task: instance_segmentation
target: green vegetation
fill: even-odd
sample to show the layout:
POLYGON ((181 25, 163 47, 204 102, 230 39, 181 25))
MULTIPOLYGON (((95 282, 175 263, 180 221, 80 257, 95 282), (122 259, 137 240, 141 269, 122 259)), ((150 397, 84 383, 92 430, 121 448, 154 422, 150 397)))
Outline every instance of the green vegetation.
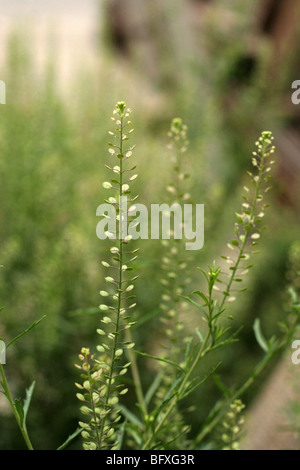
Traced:
MULTIPOLYGON (((7 104, 0 109, 0 265, 0 337, 8 347, 6 364, 1 366, 0 422, 0 449, 60 449, 67 448, 177 449, 238 448, 249 407, 282 353, 290 349, 298 322, 299 271, 292 270, 289 256, 300 234, 297 207, 285 203, 277 155, 274 159, 272 190, 266 193, 273 150, 272 133, 263 132, 252 155, 252 144, 263 129, 272 129, 276 143, 288 118, 281 100, 286 91, 284 77, 292 77, 289 66, 269 85, 270 49, 265 45, 256 51, 256 69, 247 79, 239 66, 251 27, 249 11, 253 2, 246 1, 240 16, 231 18, 232 28, 219 30, 218 18, 210 15, 202 28, 206 33, 205 56, 183 43, 178 48, 178 34, 168 22, 167 32, 157 24, 157 70, 146 81, 138 61, 124 62, 110 50, 105 50, 101 70, 94 74, 84 71, 72 81, 71 99, 64 96, 55 80, 55 64, 50 64, 43 75, 38 73, 24 38, 12 36, 2 77, 7 84, 7 104), (121 241, 99 240, 96 235, 96 208, 104 201, 117 197, 125 183, 147 208, 153 203, 203 203, 205 207, 205 242, 202 250, 187 252, 184 240, 128 240, 125 247, 121 241), (128 146, 136 145, 129 164, 106 150, 117 144, 122 155, 122 130, 109 125, 110 110, 118 102, 116 119, 126 119, 119 100, 122 96, 132 107, 133 128, 128 146), (122 172, 137 165, 138 178, 130 183, 122 179, 122 172), (163 51, 158 46, 167 33, 168 40, 163 51)), ((298 403, 293 403, 289 412, 292 428, 299 430, 298 403)))

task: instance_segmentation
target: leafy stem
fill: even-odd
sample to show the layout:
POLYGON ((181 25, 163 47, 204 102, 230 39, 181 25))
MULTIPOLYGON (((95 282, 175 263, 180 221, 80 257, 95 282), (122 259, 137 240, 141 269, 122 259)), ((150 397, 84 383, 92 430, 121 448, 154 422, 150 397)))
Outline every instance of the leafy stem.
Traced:
POLYGON ((24 417, 22 418, 12 397, 7 381, 3 366, 0 362, 0 366, 1 380, 2 378, 1 384, 3 388, 4 393, 9 402, 14 415, 20 430, 25 442, 28 449, 29 450, 34 450, 34 449, 30 440, 26 427, 24 417))
POLYGON ((296 316, 290 328, 286 333, 279 344, 275 347, 270 349, 256 366, 250 376, 232 396, 223 400, 214 418, 206 425, 204 425, 202 430, 198 434, 194 440, 191 448, 194 448, 201 443, 206 436, 211 432, 224 416, 230 405, 233 401, 239 398, 247 391, 257 378, 274 358, 283 351, 290 342, 294 335, 299 323, 299 316, 296 316))
MULTIPOLYGON (((109 401, 111 397, 111 391, 113 378, 115 367, 116 353, 118 342, 119 333, 120 315, 122 304, 122 294, 123 272, 122 265, 123 267, 123 251, 122 228, 122 216, 119 209, 119 275, 117 283, 117 288, 118 296, 116 314, 116 320, 114 336, 113 345, 111 352, 111 365, 109 369, 109 373, 107 385, 107 391, 104 406, 105 409, 109 409, 109 401)), ((120 139, 119 143, 120 157, 119 188, 119 192, 120 196, 122 195, 123 175, 123 116, 121 113, 120 120, 120 139)), ((107 415, 105 415, 102 420, 100 435, 100 439, 101 445, 104 437, 104 433, 106 418, 107 415)))

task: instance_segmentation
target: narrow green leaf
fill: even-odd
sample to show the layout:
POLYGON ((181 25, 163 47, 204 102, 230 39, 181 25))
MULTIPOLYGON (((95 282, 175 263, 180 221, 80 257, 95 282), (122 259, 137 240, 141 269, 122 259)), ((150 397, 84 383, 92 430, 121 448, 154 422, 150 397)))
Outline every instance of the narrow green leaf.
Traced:
POLYGON ((209 283, 209 279, 206 272, 201 268, 199 266, 198 268, 202 273, 205 277, 208 283, 209 283))
POLYGON ((81 433, 82 429, 83 428, 77 428, 75 432, 69 436, 63 444, 56 449, 59 450, 64 450, 70 443, 72 441, 81 433))
POLYGON ((120 409, 124 417, 133 424, 140 429, 143 429, 143 424, 136 415, 132 412, 126 407, 124 405, 118 404, 118 409, 120 409))
POLYGON ((223 308, 223 309, 218 312, 218 313, 213 316, 211 320, 213 321, 214 320, 220 316, 225 310, 225 308, 223 308))
POLYGON ((207 313, 204 308, 192 299, 190 297, 181 295, 179 296, 183 298, 190 303, 198 309, 202 311, 205 316, 207 316, 207 313))
POLYGON ((155 410, 154 415, 154 419, 152 423, 152 424, 153 429, 157 420, 161 412, 165 407, 172 399, 176 394, 176 387, 180 384, 183 379, 185 374, 181 374, 173 383, 165 396, 163 401, 159 407, 155 410))
POLYGON ((222 381, 219 375, 215 375, 214 377, 214 381, 216 385, 219 389, 226 397, 230 398, 232 395, 232 394, 231 390, 227 387, 226 386, 222 381))
MULTIPOLYGON (((189 385, 185 390, 182 397, 179 398, 182 399, 187 397, 187 396, 198 388, 202 385, 214 374, 217 369, 221 366, 222 362, 219 362, 210 372, 205 378, 201 380, 195 385, 193 385, 194 381, 190 384, 189 385)), ((196 377, 196 379, 195 382, 197 379, 196 377)))
POLYGON ((214 350, 219 349, 219 348, 235 342, 236 342, 240 341, 236 338, 231 338, 229 339, 228 339, 219 343, 218 343, 211 347, 210 352, 214 350))
POLYGON ((45 314, 43 317, 36 321, 32 324, 25 330, 17 336, 7 344, 6 349, 7 349, 14 343, 27 334, 41 322, 46 316, 45 314))
POLYGON ((192 337, 188 342, 186 347, 185 354, 185 362, 187 365, 187 363, 189 356, 190 352, 193 339, 192 337))
POLYGON ((138 433, 136 431, 131 425, 128 425, 126 431, 127 431, 129 435, 131 435, 137 444, 139 448, 141 447, 142 443, 142 439, 138 433))
POLYGON ((135 351, 137 354, 142 356, 145 357, 171 365, 183 371, 184 370, 181 366, 174 362, 170 360, 163 358, 155 356, 145 353, 139 351, 135 351))
POLYGON ((165 396, 164 400, 168 400, 173 393, 173 392, 176 388, 182 381, 184 377, 185 374, 182 374, 174 381, 169 390, 165 396))
POLYGON ((141 326, 141 325, 146 323, 150 321, 154 318, 160 315, 162 310, 158 309, 153 312, 151 312, 148 314, 144 315, 140 317, 138 323, 134 326, 132 327, 135 328, 135 327, 137 328, 141 326))
POLYGON ((152 398, 157 390, 161 382, 163 375, 162 371, 159 371, 151 385, 148 390, 145 396, 145 401, 146 405, 150 405, 148 404, 150 403, 152 398))
POLYGON ((185 367, 186 369, 187 370, 191 362, 195 356, 196 351, 199 349, 199 345, 202 343, 197 343, 191 348, 189 348, 189 351, 186 351, 185 367))
POLYGON ((26 396, 24 402, 23 408, 24 412, 24 421, 23 425, 25 430, 26 430, 26 420, 32 397, 34 390, 35 386, 35 382, 34 380, 29 388, 30 389, 26 389, 26 396))
POLYGON ((195 329, 195 331, 198 336, 200 340, 200 343, 203 343, 204 341, 204 340, 203 336, 198 327, 195 329))
POLYGON ((207 306, 208 304, 209 306, 209 301, 206 295, 200 291, 198 290, 194 291, 193 290, 193 294, 195 294, 201 297, 207 306))
POLYGON ((256 339, 261 348, 266 352, 270 351, 269 350, 269 348, 267 342, 263 336, 261 330, 260 321, 261 320, 257 318, 254 323, 253 328, 255 336, 256 339))
POLYGON ((116 450, 121 450, 123 442, 126 426, 126 420, 125 420, 120 427, 117 437, 117 442, 118 442, 116 450))

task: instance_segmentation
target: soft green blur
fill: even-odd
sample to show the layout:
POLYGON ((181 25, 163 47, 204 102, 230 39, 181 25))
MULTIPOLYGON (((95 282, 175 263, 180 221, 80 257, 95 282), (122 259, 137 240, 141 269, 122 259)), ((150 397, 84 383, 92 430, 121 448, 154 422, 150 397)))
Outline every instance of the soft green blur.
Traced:
MULTIPOLYGON (((103 285, 103 273, 100 262, 107 245, 96 238, 96 208, 104 199, 102 184, 106 177, 107 146, 111 112, 116 100, 123 98, 133 110, 135 157, 139 177, 134 187, 140 202, 147 205, 164 202, 166 185, 172 177, 167 146, 167 134, 171 118, 181 116, 187 125, 190 143, 188 165, 192 174, 190 192, 195 202, 205 204, 205 245, 203 250, 192 253, 194 267, 189 274, 192 279, 189 293, 203 282, 197 267, 220 260, 233 231, 234 213, 240 209, 241 195, 255 140, 263 129, 271 129, 276 139, 291 120, 287 107, 290 83, 295 79, 292 58, 270 78, 272 55, 271 44, 262 40, 255 54, 256 64, 253 72, 243 60, 253 25, 253 1, 230 2, 233 9, 230 28, 221 19, 229 13, 224 0, 203 22, 198 37, 190 37, 181 14, 181 2, 168 2, 161 8, 153 1, 152 35, 147 40, 156 62, 143 61, 144 53, 137 41, 124 57, 110 42, 108 21, 98 38, 102 56, 100 68, 74 76, 68 96, 64 96, 55 78, 56 64, 51 62, 43 75, 37 74, 35 61, 21 32, 12 34, 7 45, 9 51, 3 74, 7 86, 7 104, 0 107, 0 264, 5 265, 0 274, 0 306, 4 305, 0 320, 1 336, 9 340, 42 315, 48 315, 38 328, 11 349, 5 366, 15 396, 21 396, 34 379, 37 383, 28 421, 29 434, 37 448, 53 449, 75 430, 79 414, 74 385, 77 375, 73 365, 82 346, 93 346, 98 318, 99 291, 103 285)), ((252 332, 253 319, 260 317, 267 337, 277 331, 276 324, 284 315, 288 247, 299 237, 299 200, 296 193, 292 203, 285 204, 283 183, 278 170, 273 190, 269 195, 271 205, 266 220, 267 230, 262 238, 260 254, 252 261, 255 266, 246 280, 248 291, 240 295, 231 312, 235 328, 243 325, 240 342, 227 348, 227 356, 222 353, 223 377, 227 384, 240 383, 261 355, 252 332)), ((141 320, 141 326, 134 331, 139 349, 152 352, 153 344, 159 344, 161 326, 157 316, 160 300, 160 260, 164 251, 159 241, 139 241, 136 318, 141 320)), ((0 406, 0 448, 22 448, 23 444, 9 411, 1 397, 0 406)), ((189 401, 197 404, 197 412, 192 417, 195 430, 220 394, 212 381, 189 401)), ((142 367, 145 388, 151 381, 156 369, 148 362, 142 367)), ((191 328, 202 321, 192 309, 186 325, 191 328)), ((245 400, 249 403, 257 391, 255 386, 245 400)), ((127 405, 131 406, 134 395, 128 395, 127 405)), ((81 448, 78 439, 72 447, 81 448)))

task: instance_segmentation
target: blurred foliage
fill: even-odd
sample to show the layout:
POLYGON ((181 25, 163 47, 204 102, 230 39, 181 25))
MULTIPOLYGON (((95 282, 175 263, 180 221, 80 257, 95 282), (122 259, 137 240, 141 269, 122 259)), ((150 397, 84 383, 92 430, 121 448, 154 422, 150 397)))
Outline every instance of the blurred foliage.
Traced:
MULTIPOLYGON (((194 202, 205 203, 205 245, 202 251, 193 252, 192 284, 188 294, 203 281, 195 267, 215 261, 219 264, 225 241, 230 238, 235 212, 240 204, 240 190, 254 140, 263 128, 271 129, 274 135, 289 120, 283 102, 293 62, 291 57, 285 69, 278 70, 271 86, 268 76, 272 56, 269 43, 262 41, 253 55, 249 48, 253 19, 254 1, 222 1, 204 21, 199 34, 188 34, 186 22, 180 20, 184 2, 153 2, 149 38, 155 52, 153 75, 145 73, 140 53, 124 60, 110 46, 103 51, 103 63, 99 76, 79 76, 72 86, 72 101, 60 96, 55 78, 55 64, 50 64, 43 77, 37 74, 29 45, 18 35, 11 36, 7 62, 1 78, 7 82, 7 105, 0 107, 0 262, 4 265, 0 280, 0 300, 5 307, 0 318, 1 336, 9 339, 45 313, 48 317, 34 332, 10 351, 6 368, 16 396, 35 379, 37 383, 28 424, 33 441, 38 448, 56 448, 76 427, 78 413, 74 387, 75 375, 73 364, 77 354, 86 341, 91 342, 98 320, 93 310, 99 303, 98 291, 104 283, 100 259, 106 243, 96 239, 96 208, 103 200, 103 170, 106 154, 108 117, 114 102, 123 97, 135 111, 138 170, 140 177, 136 184, 142 202, 147 205, 164 201, 165 182, 171 169, 166 148, 169 121, 175 116, 181 116, 189 127, 191 182, 190 192, 194 202), (90 309, 90 315, 75 314, 81 309, 90 309)), ((227 385, 244 380, 247 369, 255 364, 260 354, 252 332, 253 319, 260 316, 266 336, 271 336, 282 316, 282 298, 285 287, 286 259, 290 244, 299 236, 299 217, 293 207, 283 206, 278 202, 280 187, 278 182, 267 221, 269 229, 264 235, 262 250, 248 279, 248 290, 234 306, 236 324, 244 324, 240 342, 222 353, 223 370, 226 374, 227 385)), ((158 241, 148 240, 142 247, 137 266, 141 276, 136 286, 139 326, 135 332, 137 349, 152 352, 154 337, 159 340, 160 326, 156 318, 162 291, 158 274, 163 247, 158 241)), ((21 448, 23 444, 0 396, 0 448, 21 448)), ((201 403, 199 414, 192 414, 194 429, 198 427, 220 394, 211 380, 203 388, 200 395, 190 397, 191 402, 201 403)), ((153 363, 143 363, 143 381, 147 386, 154 377, 153 363)), ((193 327, 198 320, 192 311, 186 327, 193 327)), ((245 398, 247 404, 256 392, 255 388, 245 398)), ((129 407, 132 395, 126 397, 129 407)))

